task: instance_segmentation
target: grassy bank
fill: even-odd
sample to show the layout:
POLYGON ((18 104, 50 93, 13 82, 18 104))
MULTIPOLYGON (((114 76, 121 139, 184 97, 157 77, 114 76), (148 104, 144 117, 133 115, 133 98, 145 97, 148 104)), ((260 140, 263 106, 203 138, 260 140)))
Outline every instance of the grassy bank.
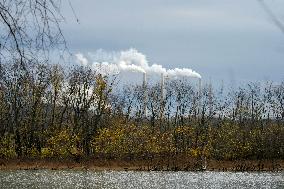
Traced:
MULTIPOLYGON (((155 158, 150 160, 137 160, 115 159, 108 160, 106 159, 98 159, 96 158, 80 160, 79 161, 64 159, 20 159, 0 160, 0 170, 36 170, 40 169, 59 170, 91 170, 100 171, 104 170, 125 171, 195 171, 201 171, 205 170, 203 163, 199 160, 191 158, 184 158, 181 156, 174 159, 155 158)), ((207 160, 206 167, 206 171, 234 171, 238 172, 251 171, 284 171, 284 160, 236 160, 232 161, 216 160, 207 160)))

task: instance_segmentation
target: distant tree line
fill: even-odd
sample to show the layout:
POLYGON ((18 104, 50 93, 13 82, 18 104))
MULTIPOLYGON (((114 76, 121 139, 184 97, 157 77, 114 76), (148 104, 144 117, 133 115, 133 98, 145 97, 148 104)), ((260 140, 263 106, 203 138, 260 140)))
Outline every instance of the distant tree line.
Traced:
POLYGON ((210 84, 204 85, 201 90, 186 79, 172 79, 165 82, 164 96, 161 95, 163 90, 159 82, 147 86, 147 97, 145 101, 145 88, 139 84, 125 86, 119 89, 114 87, 118 81, 114 76, 104 76, 88 67, 74 66, 68 69, 59 65, 39 63, 30 61, 24 68, 19 60, 11 63, 0 64, 0 158, 66 158, 89 157, 116 158, 146 158, 157 156, 182 155, 199 158, 204 157, 223 160, 244 159, 284 159, 284 82, 275 84, 271 82, 263 84, 251 83, 234 90, 214 89, 210 84), (146 105, 147 115, 143 112, 146 105))

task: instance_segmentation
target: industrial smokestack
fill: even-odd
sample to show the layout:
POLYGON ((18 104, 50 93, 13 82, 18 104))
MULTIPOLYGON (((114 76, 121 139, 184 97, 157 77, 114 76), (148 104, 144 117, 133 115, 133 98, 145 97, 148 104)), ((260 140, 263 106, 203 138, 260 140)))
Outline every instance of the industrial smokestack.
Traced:
POLYGON ((164 89, 165 91, 164 87, 164 83, 165 85, 164 80, 164 75, 162 72, 161 77, 161 102, 163 102, 164 98, 164 89))
POLYGON ((147 82, 147 77, 146 73, 143 73, 143 88, 146 88, 147 82))
POLYGON ((163 73, 161 73, 161 90, 160 88, 161 92, 160 107, 161 108, 160 111, 160 118, 162 121, 164 110, 164 104, 165 92, 164 94, 165 89, 164 84, 165 86, 165 80, 164 80, 165 78, 163 73))
POLYGON ((198 112, 200 116, 201 114, 201 106, 202 92, 202 82, 200 77, 198 80, 198 100, 199 98, 198 103, 198 112))
POLYGON ((202 90, 202 82, 200 77, 198 80, 198 90, 199 96, 201 96, 202 90))
POLYGON ((212 86, 211 79, 210 77, 209 91, 209 113, 211 117, 213 113, 213 95, 212 86))
POLYGON ((143 93, 144 91, 143 98, 143 113, 144 117, 147 117, 147 76, 145 71, 143 74, 143 93))

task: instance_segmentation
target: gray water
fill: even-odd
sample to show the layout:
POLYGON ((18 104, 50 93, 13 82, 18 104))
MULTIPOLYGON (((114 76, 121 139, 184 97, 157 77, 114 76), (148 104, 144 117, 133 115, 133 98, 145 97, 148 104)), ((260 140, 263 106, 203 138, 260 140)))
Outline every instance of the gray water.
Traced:
POLYGON ((246 188, 250 189, 269 188, 273 188, 277 189, 284 188, 284 172, 272 173, 268 172, 258 173, 243 173, 221 172, 154 172, 110 171, 103 171, 99 172, 91 171, 66 171, 38 170, 28 170, 24 171, 21 170, 17 171, 0 171, 0 188, 6 189, 15 188, 62 188, 98 188, 96 189, 113 188, 129 189, 136 188, 170 188, 168 189, 177 188, 231 188, 246 188))

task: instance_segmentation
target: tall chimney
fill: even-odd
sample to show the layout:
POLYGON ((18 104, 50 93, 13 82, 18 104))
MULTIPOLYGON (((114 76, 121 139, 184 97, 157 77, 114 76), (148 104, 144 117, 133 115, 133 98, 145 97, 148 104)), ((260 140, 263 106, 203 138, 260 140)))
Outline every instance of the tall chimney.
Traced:
POLYGON ((201 97, 202 89, 202 82, 200 77, 198 80, 198 92, 201 97))
POLYGON ((198 104, 198 114, 201 115, 201 105, 202 91, 202 82, 200 77, 198 80, 198 99, 199 97, 198 104))
POLYGON ((213 95, 212 86, 211 79, 210 77, 209 91, 209 111, 210 117, 212 115, 213 111, 213 95))
POLYGON ((163 82, 165 82, 165 78, 163 73, 161 73, 161 90, 160 88, 161 92, 160 107, 161 108, 160 111, 160 119, 164 118, 163 117, 164 109, 164 105, 165 91, 165 86, 164 88, 165 83, 163 82))
POLYGON ((144 117, 147 117, 147 77, 146 73, 143 73, 143 113, 144 117))
POLYGON ((164 91, 165 90, 164 87, 165 82, 164 84, 165 81, 164 80, 164 75, 162 72, 161 77, 161 102, 163 102, 164 98, 164 94, 165 96, 164 91))

